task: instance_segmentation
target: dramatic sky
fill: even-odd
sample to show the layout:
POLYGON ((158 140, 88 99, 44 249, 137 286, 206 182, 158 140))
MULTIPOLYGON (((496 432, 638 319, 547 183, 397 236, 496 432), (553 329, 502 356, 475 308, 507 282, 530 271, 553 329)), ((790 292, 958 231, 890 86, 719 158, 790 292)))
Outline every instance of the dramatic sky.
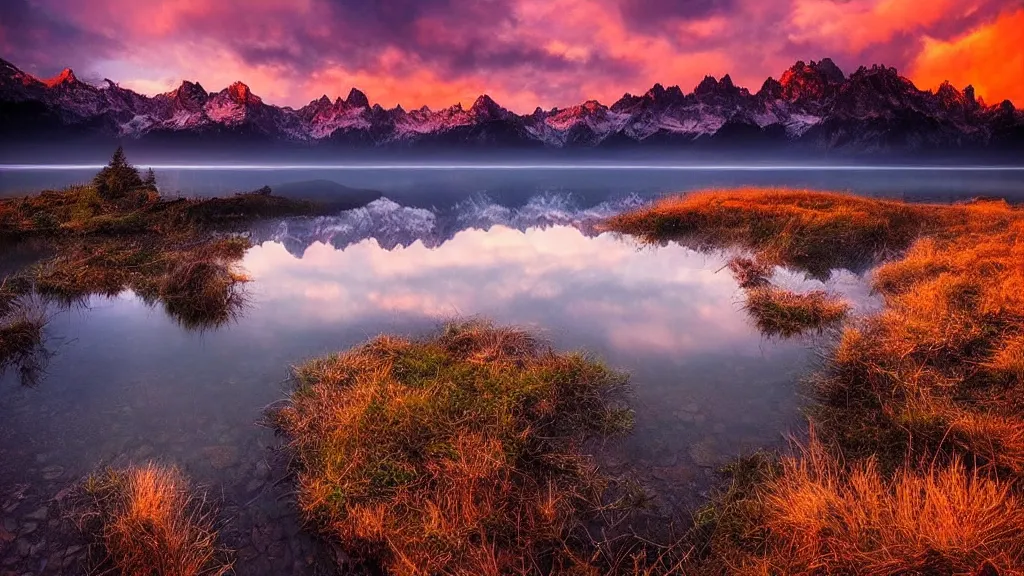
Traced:
POLYGON ((1007 99, 1024 106, 1024 0, 161 0, 0 0, 0 56, 37 75, 48 76, 69 65, 84 80, 110 79, 147 94, 170 90, 184 79, 197 80, 208 90, 218 90, 239 79, 272 104, 299 106, 322 94, 345 96, 353 85, 387 108, 401 102, 405 107, 467 105, 483 92, 517 112, 575 104, 592 97, 609 104, 626 92, 643 93, 654 83, 678 84, 689 93, 703 76, 730 73, 735 81, 756 91, 768 75, 777 77, 798 59, 809 60, 830 56, 848 73, 863 64, 881 63, 894 66, 924 89, 948 79, 960 88, 970 82, 989 103, 1007 99))

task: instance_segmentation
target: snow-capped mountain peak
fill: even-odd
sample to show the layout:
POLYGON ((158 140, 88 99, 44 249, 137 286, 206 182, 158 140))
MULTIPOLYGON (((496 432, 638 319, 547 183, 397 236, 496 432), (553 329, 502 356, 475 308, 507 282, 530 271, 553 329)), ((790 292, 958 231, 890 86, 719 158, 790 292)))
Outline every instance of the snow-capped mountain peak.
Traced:
POLYGON ((149 98, 106 80, 102 89, 80 81, 69 68, 45 82, 0 59, 0 138, 9 135, 12 142, 32 133, 104 135, 114 138, 145 138, 172 133, 179 136, 200 135, 205 139, 225 135, 309 145, 384 146, 545 146, 550 148, 642 145, 663 146, 718 144, 823 150, 878 151, 892 149, 1024 150, 1024 115, 1009 101, 988 107, 970 85, 961 90, 946 82, 934 92, 922 91, 890 66, 862 67, 848 77, 828 57, 819 61, 797 62, 778 78, 767 78, 755 95, 735 84, 728 73, 720 78, 708 75, 688 95, 677 85, 655 84, 640 96, 628 92, 609 107, 593 99, 567 108, 537 108, 529 115, 517 115, 484 93, 466 110, 461 103, 442 109, 371 106, 366 94, 353 87, 345 98, 323 95, 298 109, 268 105, 240 80, 213 94, 197 83, 186 81, 170 92, 149 98))

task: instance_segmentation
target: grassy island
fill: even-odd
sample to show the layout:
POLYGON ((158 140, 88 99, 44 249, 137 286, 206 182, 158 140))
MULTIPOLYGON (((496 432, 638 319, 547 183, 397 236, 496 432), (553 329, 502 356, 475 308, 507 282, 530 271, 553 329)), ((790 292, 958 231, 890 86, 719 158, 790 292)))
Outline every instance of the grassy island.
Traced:
POLYGON ((595 441, 627 431, 631 425, 631 413, 621 401, 625 377, 580 354, 556 354, 527 332, 473 321, 449 323, 433 336, 418 341, 384 336, 340 354, 310 361, 296 369, 298 387, 277 420, 291 439, 299 466, 299 501, 304 516, 354 555, 372 560, 392 574, 509 574, 564 573, 588 565, 586 523, 598 509, 614 504, 604 501, 609 480, 595 466, 586 449, 595 441))

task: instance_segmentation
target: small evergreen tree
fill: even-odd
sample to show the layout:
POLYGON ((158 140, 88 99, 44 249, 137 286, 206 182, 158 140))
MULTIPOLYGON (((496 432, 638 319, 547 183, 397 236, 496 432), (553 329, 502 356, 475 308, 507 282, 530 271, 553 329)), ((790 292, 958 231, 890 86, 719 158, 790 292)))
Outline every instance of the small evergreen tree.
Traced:
POLYGON ((147 171, 146 176, 143 182, 143 185, 148 188, 155 190, 157 188, 155 172, 151 167, 147 171))
POLYGON ((122 147, 120 145, 115 152, 109 164, 101 170, 94 178, 93 183, 100 197, 106 200, 117 200, 123 198, 130 192, 142 186, 144 182, 136 169, 128 163, 122 147))

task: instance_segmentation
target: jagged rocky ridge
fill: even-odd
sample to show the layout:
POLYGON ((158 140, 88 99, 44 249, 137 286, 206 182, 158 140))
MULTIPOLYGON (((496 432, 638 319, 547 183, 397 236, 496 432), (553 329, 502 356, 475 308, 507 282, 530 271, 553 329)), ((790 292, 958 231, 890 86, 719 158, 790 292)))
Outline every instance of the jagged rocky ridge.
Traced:
POLYGON ((216 93, 188 80, 171 92, 150 97, 122 88, 109 79, 100 87, 80 81, 70 69, 49 80, 37 79, 0 59, 0 138, 7 141, 17 138, 85 136, 151 141, 196 139, 265 142, 297 146, 376 148, 439 148, 450 147, 553 148, 722 146, 728 148, 795 148, 873 152, 893 150, 1024 150, 1024 114, 1007 101, 991 106, 975 97, 972 86, 961 90, 945 83, 935 92, 919 90, 891 66, 862 67, 848 77, 827 57, 819 62, 798 62, 779 78, 768 78, 756 93, 735 85, 729 76, 705 78, 691 93, 657 84, 643 95, 626 94, 610 107, 593 100, 569 108, 539 109, 525 116, 512 113, 484 94, 468 110, 459 105, 443 109, 384 109, 354 87, 345 99, 322 97, 297 110, 267 104, 240 81, 216 93))

